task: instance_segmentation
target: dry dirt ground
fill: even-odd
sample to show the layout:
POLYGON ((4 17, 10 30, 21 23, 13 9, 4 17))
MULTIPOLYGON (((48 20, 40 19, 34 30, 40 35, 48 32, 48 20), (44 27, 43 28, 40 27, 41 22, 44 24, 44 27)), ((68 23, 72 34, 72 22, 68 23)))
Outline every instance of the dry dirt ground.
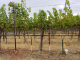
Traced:
POLYGON ((64 49, 68 49, 68 51, 69 51, 67 55, 66 54, 62 54, 62 45, 61 41, 62 43, 62 38, 59 36, 55 36, 53 40, 53 37, 51 37, 50 42, 50 52, 49 49, 49 37, 45 36, 47 37, 44 37, 43 44, 43 50, 41 53, 39 50, 40 42, 40 38, 42 37, 35 37, 35 40, 33 36, 32 38, 32 52, 31 49, 31 39, 29 35, 29 39, 27 36, 26 38, 26 42, 24 42, 24 38, 22 35, 19 40, 19 37, 15 37, 17 38, 17 42, 16 47, 17 45, 17 49, 15 52, 14 48, 15 49, 14 37, 8 36, 7 38, 7 43, 6 45, 6 40, 4 41, 3 42, 3 38, 2 36, 1 43, 0 58, 0 60, 80 60, 80 43, 78 41, 78 37, 77 36, 73 36, 72 41, 70 36, 65 36, 64 40, 64 44, 65 42, 66 46, 64 46, 64 49))

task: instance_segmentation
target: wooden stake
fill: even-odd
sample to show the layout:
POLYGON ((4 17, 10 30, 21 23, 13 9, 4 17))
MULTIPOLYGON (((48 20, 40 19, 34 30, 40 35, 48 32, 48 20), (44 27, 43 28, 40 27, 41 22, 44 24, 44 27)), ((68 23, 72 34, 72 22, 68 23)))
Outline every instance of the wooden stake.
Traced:
POLYGON ((19 43, 20 41, 20 30, 19 32, 19 43))
POLYGON ((31 52, 32 50, 32 44, 31 46, 31 52))
POLYGON ((32 50, 32 36, 31 38, 31 52, 32 50))

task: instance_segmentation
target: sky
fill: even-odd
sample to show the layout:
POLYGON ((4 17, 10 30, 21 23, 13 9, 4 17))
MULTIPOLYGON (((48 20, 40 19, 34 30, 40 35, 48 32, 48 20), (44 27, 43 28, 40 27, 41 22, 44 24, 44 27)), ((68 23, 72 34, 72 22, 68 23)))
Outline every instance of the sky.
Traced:
MULTIPOLYGON (((48 9, 52 14, 52 9, 54 6, 57 10, 62 9, 63 9, 65 4, 65 0, 26 0, 26 5, 27 9, 29 7, 31 7, 31 11, 30 16, 32 17, 34 12, 38 13, 40 9, 46 11, 46 13, 48 9)), ((80 15, 80 0, 69 0, 71 9, 72 9, 73 13, 73 15, 75 15, 79 13, 80 15)), ((6 6, 6 11, 8 15, 8 3, 11 2, 15 1, 15 3, 18 3, 19 2, 20 4, 21 0, 0 0, 0 8, 4 3, 6 6)), ((48 12, 47 15, 49 15, 48 12)))

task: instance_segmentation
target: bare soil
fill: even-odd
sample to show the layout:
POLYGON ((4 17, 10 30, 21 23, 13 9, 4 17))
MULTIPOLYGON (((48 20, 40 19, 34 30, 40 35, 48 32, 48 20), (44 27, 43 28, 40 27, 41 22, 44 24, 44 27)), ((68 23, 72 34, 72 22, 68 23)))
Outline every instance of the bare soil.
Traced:
POLYGON ((53 37, 50 37, 51 38, 50 41, 50 52, 49 49, 49 37, 48 37, 44 37, 43 44, 43 51, 40 52, 39 50, 40 40, 41 37, 35 37, 35 40, 33 36, 32 38, 32 52, 31 49, 31 38, 26 37, 26 42, 24 42, 24 38, 22 35, 19 40, 19 37, 15 37, 17 38, 17 42, 16 47, 17 45, 17 49, 15 52, 15 44, 14 46, 15 42, 14 44, 15 40, 14 42, 14 37, 12 37, 8 36, 7 39, 7 45, 6 43, 6 39, 4 42, 3 40, 3 36, 1 42, 1 47, 2 47, 0 51, 0 60, 80 60, 80 42, 78 42, 78 37, 77 36, 73 36, 72 41, 70 36, 65 36, 64 40, 64 44, 65 42, 66 46, 64 46, 64 49, 68 49, 69 53, 68 51, 68 54, 62 54, 62 38, 59 36, 55 36, 53 40, 53 37))

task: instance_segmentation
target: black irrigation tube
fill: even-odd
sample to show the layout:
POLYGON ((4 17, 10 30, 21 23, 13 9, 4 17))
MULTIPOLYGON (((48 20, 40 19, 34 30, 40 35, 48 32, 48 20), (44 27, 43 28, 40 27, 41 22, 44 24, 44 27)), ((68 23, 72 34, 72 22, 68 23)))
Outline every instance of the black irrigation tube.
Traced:
MULTIPOLYGON (((68 34, 66 33, 56 33, 59 34, 68 34)), ((56 34, 54 33, 49 33, 52 34, 56 34)), ((79 34, 77 33, 73 33, 74 34, 79 34)), ((73 34, 71 33, 69 33, 69 34, 73 34)), ((27 34, 26 32, 25 34, 27 34)))
MULTIPOLYGON (((80 35, 49 35, 52 36, 80 36, 80 35)), ((6 36, 24 36, 22 35, 3 35, 6 36)), ((24 35, 27 36, 43 36, 41 35, 24 35)), ((45 36, 50 36, 48 35, 42 35, 45 36)), ((0 35, 0 36, 4 36, 2 35, 0 35)))

